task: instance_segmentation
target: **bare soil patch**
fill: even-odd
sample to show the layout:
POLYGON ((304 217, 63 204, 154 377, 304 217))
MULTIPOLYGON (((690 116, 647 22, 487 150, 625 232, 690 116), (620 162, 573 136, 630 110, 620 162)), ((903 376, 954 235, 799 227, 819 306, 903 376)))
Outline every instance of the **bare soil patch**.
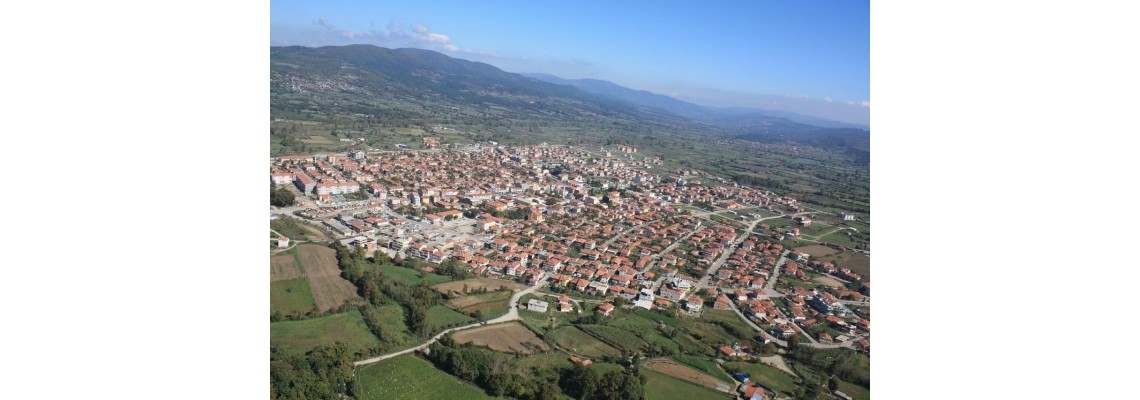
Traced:
POLYGON ((717 385, 732 386, 722 380, 713 377, 705 373, 667 358, 655 358, 642 363, 642 367, 688 382, 715 390, 719 390, 717 385))
POLYGON ((320 312, 338 307, 347 300, 354 304, 360 303, 364 300, 357 295, 355 286, 341 277, 333 249, 324 246, 311 244, 302 244, 297 247, 297 253, 307 273, 314 299, 320 312))
POLYGON ((295 257, 291 254, 285 254, 281 255, 271 256, 270 262, 271 266, 271 282, 298 278, 302 276, 302 272, 299 265, 296 262, 295 257))
POLYGON ((510 292, 489 292, 491 293, 476 295, 468 295, 450 300, 447 304, 450 308, 459 309, 486 302, 507 301, 508 303, 512 293, 510 292))
POLYGON ((799 247, 795 249, 810 255, 815 258, 823 257, 839 253, 840 251, 827 246, 821 245, 808 245, 810 246, 799 247))
POLYGON ((781 356, 777 355, 765 357, 760 357, 761 362, 764 364, 769 365, 793 375, 794 376, 798 376, 794 371, 785 364, 781 356))
POLYGON ((844 284, 838 280, 829 276, 821 275, 812 278, 812 281, 818 283, 834 288, 840 288, 844 287, 844 284))
POLYGON ((517 322, 505 323, 463 330, 453 334, 453 338, 456 342, 461 344, 470 342, 476 345, 485 345, 497 351, 514 352, 525 354, 530 354, 548 350, 547 345, 532 332, 517 322))
POLYGON ((870 259, 868 256, 851 251, 844 251, 844 252, 820 258, 821 261, 830 262, 840 268, 848 268, 853 272, 860 275, 863 281, 870 281, 870 259))
POLYGON ((514 282, 510 282, 491 278, 474 278, 459 281, 455 281, 443 283, 432 286, 437 292, 444 293, 454 292, 462 295, 465 284, 470 292, 485 288, 489 291, 493 291, 498 290, 501 286, 516 291, 526 289, 525 285, 514 282))

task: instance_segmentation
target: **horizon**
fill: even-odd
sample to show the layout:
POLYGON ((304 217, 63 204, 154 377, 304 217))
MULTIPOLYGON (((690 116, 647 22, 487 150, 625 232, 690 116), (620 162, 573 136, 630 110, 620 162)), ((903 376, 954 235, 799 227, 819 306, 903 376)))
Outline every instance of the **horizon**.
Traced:
POLYGON ((365 44, 388 48, 417 48, 435 51, 454 58, 485 63, 511 73, 544 73, 567 79, 598 79, 712 108, 736 107, 788 112, 869 127, 869 4, 858 2, 736 4, 715 9, 677 2, 585 3, 571 10, 556 4, 455 3, 445 0, 443 5, 349 3, 339 4, 312 4, 286 0, 272 0, 270 45, 314 47, 365 44), (664 21, 685 23, 698 29, 679 29, 664 21))

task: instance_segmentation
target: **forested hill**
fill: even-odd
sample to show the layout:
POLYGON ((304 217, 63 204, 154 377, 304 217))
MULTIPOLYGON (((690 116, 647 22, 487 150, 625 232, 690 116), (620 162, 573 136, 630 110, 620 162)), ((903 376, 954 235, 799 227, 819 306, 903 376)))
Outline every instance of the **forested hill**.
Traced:
POLYGON ((792 142, 866 152, 870 134, 866 130, 825 128, 794 122, 789 119, 760 114, 715 117, 698 106, 664 96, 626 88, 604 81, 576 81, 577 86, 562 84, 557 77, 543 76, 544 80, 507 72, 487 64, 457 59, 432 51, 412 48, 390 49, 367 45, 312 47, 271 47, 271 112, 273 119, 317 122, 350 127, 365 133, 375 127, 428 127, 432 124, 494 129, 495 141, 565 141, 570 138, 581 143, 598 142, 635 138, 657 141, 731 138, 765 142, 792 142))

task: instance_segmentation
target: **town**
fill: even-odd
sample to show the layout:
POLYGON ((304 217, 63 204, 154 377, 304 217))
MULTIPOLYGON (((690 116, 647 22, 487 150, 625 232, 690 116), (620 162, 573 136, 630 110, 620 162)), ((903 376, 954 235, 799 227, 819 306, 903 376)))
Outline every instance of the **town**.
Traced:
MULTIPOLYGON (((587 311, 608 317, 616 308, 673 309, 686 315, 700 315, 708 309, 732 311, 757 333, 757 344, 774 343, 785 348, 790 340, 821 349, 841 347, 870 353, 869 281, 846 266, 814 258, 847 251, 869 256, 868 244, 855 249, 805 238, 827 236, 817 229, 844 230, 843 222, 858 220, 859 215, 813 209, 789 197, 732 183, 694 170, 661 170, 661 159, 638 155, 636 147, 620 146, 586 148, 547 145, 508 147, 490 143, 451 145, 424 138, 425 150, 365 151, 271 158, 271 184, 297 192, 298 205, 274 209, 271 218, 298 218, 331 232, 342 245, 395 258, 417 258, 429 273, 445 262, 461 263, 472 275, 542 287, 550 296, 558 295, 557 311, 569 313, 586 302, 597 304, 587 311)), ((751 349, 725 342, 716 349, 725 357, 749 357, 751 349)), ((521 307, 546 312, 551 303, 531 298, 521 307)), ((288 248, 290 238, 281 236, 277 245, 288 248)))

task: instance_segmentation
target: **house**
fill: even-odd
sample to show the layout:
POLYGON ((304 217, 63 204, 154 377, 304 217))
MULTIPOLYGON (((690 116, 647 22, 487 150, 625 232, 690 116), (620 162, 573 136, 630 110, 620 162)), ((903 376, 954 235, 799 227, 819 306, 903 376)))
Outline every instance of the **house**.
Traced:
POLYGON ((833 339, 828 333, 824 332, 820 332, 819 335, 819 341, 822 343, 833 343, 833 339))
POLYGON ((681 300, 686 291, 678 289, 674 289, 666 287, 663 287, 659 290, 661 297, 677 301, 681 300))
POLYGON ((635 306, 644 308, 650 311, 653 307, 655 297, 650 289, 641 289, 636 301, 634 303, 635 306))
POLYGON ((741 398, 748 400, 763 400, 765 392, 763 388, 757 386, 750 381, 746 381, 742 383, 738 390, 741 394, 741 398))
POLYGON ((545 313, 547 311, 549 303, 548 302, 535 299, 530 299, 527 304, 527 309, 531 311, 541 312, 545 313))
POLYGON ((720 353, 727 357, 734 357, 740 355, 736 350, 728 346, 724 345, 719 345, 718 349, 720 353))
POLYGON ((605 303, 601 305, 598 308, 597 312, 605 316, 610 316, 615 307, 613 304, 609 303, 605 303))
POLYGON ((722 294, 715 299, 714 305, 714 309, 719 310, 727 310, 731 309, 731 302, 728 297, 722 294))
POLYGON ((284 236, 279 236, 277 239, 277 247, 281 248, 288 247, 289 245, 289 238, 288 238, 284 236))
POLYGON ((703 305, 703 301, 700 297, 696 296, 690 296, 685 302, 685 307, 687 312, 694 313, 700 312, 701 308, 703 305))

